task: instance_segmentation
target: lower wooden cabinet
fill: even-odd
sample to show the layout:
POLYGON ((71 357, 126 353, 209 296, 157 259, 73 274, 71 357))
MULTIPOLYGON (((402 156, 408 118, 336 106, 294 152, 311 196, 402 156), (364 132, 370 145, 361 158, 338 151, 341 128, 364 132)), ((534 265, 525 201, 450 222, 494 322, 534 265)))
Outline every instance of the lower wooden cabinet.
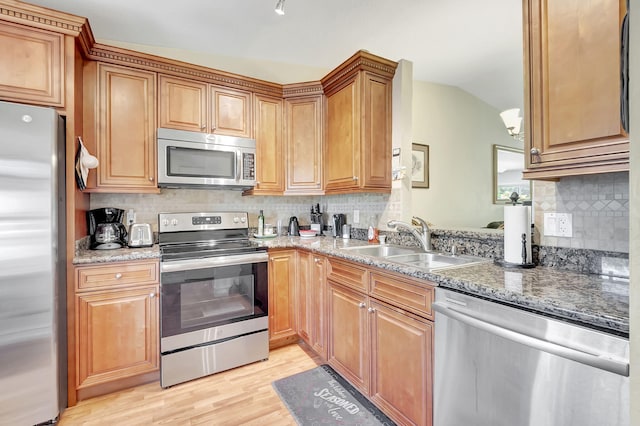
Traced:
POLYGON ((118 264, 90 265, 76 268, 75 318, 76 327, 75 344, 76 376, 73 382, 79 400, 157 379, 159 368, 159 303, 158 262, 130 262, 118 264), (87 288, 84 284, 88 280, 97 284, 99 280, 110 283, 87 288), (138 275, 140 280, 137 284, 128 278, 132 275, 138 275))
POLYGON ((299 337, 303 340, 323 359, 327 358, 326 341, 326 319, 325 315, 326 297, 326 276, 325 267, 326 261, 325 257, 305 251, 298 251, 298 256, 296 278, 296 296, 297 330, 299 337))
POLYGON ((269 269, 268 273, 269 281, 268 295, 269 303, 268 309, 269 321, 269 344, 270 348, 280 347, 294 342, 298 340, 296 329, 295 300, 296 258, 296 250, 269 251, 269 269))
POLYGON ((330 365, 395 421, 404 425, 432 425, 432 370, 433 324, 430 320, 430 302, 433 292, 433 287, 389 274, 376 272, 353 264, 349 274, 348 263, 342 260, 336 261, 330 258, 328 268, 328 305, 327 309, 328 361, 330 365), (365 292, 359 287, 362 282, 369 283, 365 292))

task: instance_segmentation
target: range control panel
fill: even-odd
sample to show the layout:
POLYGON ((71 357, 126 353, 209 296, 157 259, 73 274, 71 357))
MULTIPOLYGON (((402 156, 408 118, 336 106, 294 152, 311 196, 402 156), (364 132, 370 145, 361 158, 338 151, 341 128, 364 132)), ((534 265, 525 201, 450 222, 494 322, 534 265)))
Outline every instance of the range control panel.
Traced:
POLYGON ((241 229, 248 229, 248 212, 217 212, 213 213, 207 212, 200 212, 196 213, 159 213, 159 233, 168 232, 185 231, 206 230, 241 229))

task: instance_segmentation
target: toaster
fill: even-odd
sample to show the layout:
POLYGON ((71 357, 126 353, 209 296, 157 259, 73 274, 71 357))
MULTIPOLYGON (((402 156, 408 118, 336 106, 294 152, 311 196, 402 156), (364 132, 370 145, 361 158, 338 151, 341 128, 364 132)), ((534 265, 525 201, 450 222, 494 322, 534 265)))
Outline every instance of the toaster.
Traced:
POLYGON ((133 248, 142 247, 148 247, 152 246, 154 242, 150 224, 131 224, 129 229, 128 240, 128 246, 133 248))

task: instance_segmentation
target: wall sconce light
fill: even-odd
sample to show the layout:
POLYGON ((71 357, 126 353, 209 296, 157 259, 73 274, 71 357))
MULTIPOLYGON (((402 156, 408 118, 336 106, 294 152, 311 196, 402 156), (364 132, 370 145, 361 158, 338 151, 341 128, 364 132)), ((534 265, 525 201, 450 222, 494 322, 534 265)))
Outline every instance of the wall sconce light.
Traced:
POLYGON ((275 12, 279 15, 283 15, 285 14, 284 9, 284 0, 278 0, 275 8, 275 12))
POLYGON ((519 115, 520 108, 512 108, 504 111, 500 113, 501 118, 504 124, 507 129, 510 136, 517 140, 522 141, 524 140, 524 133, 520 132, 522 119, 519 115))

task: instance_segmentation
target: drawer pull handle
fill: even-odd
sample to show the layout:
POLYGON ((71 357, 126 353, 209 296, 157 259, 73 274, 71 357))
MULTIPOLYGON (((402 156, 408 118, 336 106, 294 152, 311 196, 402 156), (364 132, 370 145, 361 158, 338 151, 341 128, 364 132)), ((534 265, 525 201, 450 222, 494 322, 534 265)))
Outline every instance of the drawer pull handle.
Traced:
POLYGON ((122 278, 122 273, 116 273, 115 276, 116 279, 118 279, 122 278))

